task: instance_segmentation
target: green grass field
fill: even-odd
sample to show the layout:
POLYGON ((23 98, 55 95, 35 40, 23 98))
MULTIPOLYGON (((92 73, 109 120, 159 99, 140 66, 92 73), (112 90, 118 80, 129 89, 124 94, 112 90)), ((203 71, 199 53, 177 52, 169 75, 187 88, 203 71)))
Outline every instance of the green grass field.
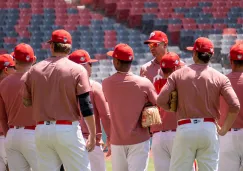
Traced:
MULTIPOLYGON (((152 158, 149 159, 148 171, 154 171, 154 168, 152 158)), ((106 165, 107 171, 112 171, 111 160, 106 160, 106 165)))

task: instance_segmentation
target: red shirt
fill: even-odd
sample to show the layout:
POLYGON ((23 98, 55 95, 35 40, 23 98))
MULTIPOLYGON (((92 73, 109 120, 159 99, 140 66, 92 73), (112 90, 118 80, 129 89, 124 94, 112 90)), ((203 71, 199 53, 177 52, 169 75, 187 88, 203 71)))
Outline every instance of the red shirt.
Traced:
POLYGON ((141 114, 145 104, 149 102, 155 105, 157 96, 156 92, 152 83, 148 79, 135 75, 132 73, 122 73, 118 72, 113 75, 105 79, 102 83, 104 94, 109 105, 111 118, 111 136, 110 138, 111 144, 118 145, 130 145, 140 143, 145 141, 149 139, 150 135, 148 129, 142 127, 141 122, 141 114))
POLYGON ((219 106, 220 108, 220 95, 222 95, 226 101, 229 106, 229 111, 234 112, 238 112, 240 107, 239 101, 234 91, 228 78, 216 70, 212 68, 205 64, 192 64, 192 65, 184 67, 172 73, 169 77, 166 84, 162 89, 157 100, 157 104, 167 111, 170 108, 168 104, 171 92, 175 90, 178 92, 178 100, 177 119, 196 118, 214 118, 219 119, 220 115, 219 106))
POLYGON ((25 74, 21 73, 14 73, 7 77, 1 82, 0 87, 1 87, 0 92, 0 114, 1 122, 4 127, 3 129, 4 131, 8 130, 8 125, 11 126, 32 126, 36 125, 36 123, 33 118, 32 106, 27 108, 23 105, 23 101, 22 98, 24 86, 24 82, 23 78, 25 77, 25 74))
MULTIPOLYGON (((91 80, 90 81, 91 88, 90 95, 91 101, 93 105, 95 119, 96 127, 96 141, 97 145, 100 145, 100 143, 102 136, 101 122, 106 134, 108 139, 109 139, 110 135, 110 113, 108 104, 105 99, 101 84, 95 81, 91 80)), ((80 121, 82 131, 84 138, 88 139, 89 133, 87 126, 83 117, 82 118, 80 121)))
MULTIPOLYGON (((175 130, 177 127, 176 113, 174 112, 170 112, 166 111, 161 108, 160 109, 160 113, 162 121, 162 125, 157 125, 155 130, 154 127, 151 127, 151 132, 162 131, 175 130), (159 130, 157 129, 160 128, 159 130)), ((167 80, 168 79, 161 79, 154 82, 154 84, 155 88, 157 93, 159 94, 164 85, 166 84, 167 80)))
MULTIPOLYGON (((243 72, 232 72, 227 75, 227 76, 229 79, 235 92, 236 93, 240 103, 240 105, 243 106, 243 93, 242 94, 243 86, 243 72)), ((229 106, 224 99, 225 98, 221 98, 221 107, 220 105, 221 112, 220 123, 222 126, 227 115, 229 110, 229 106)), ((232 128, 243 128, 243 107, 241 107, 240 110, 240 111, 236 120, 232 126, 232 128)))
POLYGON ((60 120, 65 120, 76 121, 81 119, 81 114, 77 98, 76 96, 90 91, 90 85, 88 76, 87 72, 83 66, 77 64, 70 60, 66 57, 50 57, 38 63, 31 68, 28 73, 25 81, 25 85, 24 98, 32 100, 32 104, 33 108, 34 118, 37 122, 41 121, 60 120))

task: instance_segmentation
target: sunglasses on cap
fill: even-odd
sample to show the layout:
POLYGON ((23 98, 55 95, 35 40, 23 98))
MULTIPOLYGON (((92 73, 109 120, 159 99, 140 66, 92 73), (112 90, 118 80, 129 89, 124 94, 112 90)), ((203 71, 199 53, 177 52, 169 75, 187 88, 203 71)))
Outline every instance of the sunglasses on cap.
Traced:
POLYGON ((147 45, 151 48, 155 48, 158 47, 161 43, 162 42, 158 43, 150 43, 147 45))

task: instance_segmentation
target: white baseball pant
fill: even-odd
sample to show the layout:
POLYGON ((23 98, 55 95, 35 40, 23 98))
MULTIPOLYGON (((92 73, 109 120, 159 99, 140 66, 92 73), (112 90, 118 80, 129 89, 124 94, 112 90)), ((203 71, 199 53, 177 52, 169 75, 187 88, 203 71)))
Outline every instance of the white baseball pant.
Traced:
POLYGON ((24 127, 20 128, 16 127, 14 128, 10 128, 7 133, 7 135, 5 141, 5 145, 8 162, 9 170, 12 171, 38 171, 37 162, 36 146, 35 141, 35 130, 24 129, 24 127))
MULTIPOLYGON (((170 131, 172 130, 163 132, 161 131, 153 134, 152 141, 152 146, 151 146, 154 164, 155 171, 169 171, 171 156, 173 144, 176 133, 175 131, 170 131)), ((195 169, 193 165, 192 167, 192 171, 196 170, 195 169)))
POLYGON ((231 129, 230 133, 229 131, 225 136, 220 136, 220 148, 219 167, 219 171, 242 171, 243 163, 242 158, 243 160, 243 142, 242 144, 243 138, 243 129, 231 129))
POLYGON ((81 132, 81 128, 78 121, 72 122, 72 125, 62 125, 56 124, 56 121, 45 121, 44 124, 37 125, 36 130, 36 144, 37 148, 38 166, 39 171, 60 171, 61 164, 65 165, 64 166, 65 170, 70 171, 90 171, 90 163, 88 157, 88 153, 86 150, 85 142, 81 132))
POLYGON ((147 171, 148 163, 149 159, 150 141, 151 140, 147 140, 147 141, 141 143, 130 145, 111 145, 112 157, 112 170, 115 171, 147 171))
POLYGON ((198 166, 199 170, 206 171, 218 171, 219 151, 219 138, 217 132, 216 125, 211 122, 203 122, 203 119, 191 119, 191 123, 180 125, 177 128, 176 136, 174 142, 172 150, 172 156, 170 166, 170 171, 186 171, 191 170, 191 166, 192 166, 195 159, 197 159, 198 166))
POLYGON ((5 137, 4 136, 0 136, 0 171, 5 171, 6 169, 7 160, 5 148, 4 142, 5 144, 5 137))
POLYGON ((171 155, 173 143, 174 138, 176 133, 171 131, 166 131, 168 132, 158 132, 153 134, 152 141, 152 146, 151 146, 153 158, 155 171, 168 171, 170 166, 171 155))
MULTIPOLYGON (((91 167, 91 171, 106 171, 105 159, 103 150, 101 146, 95 146, 94 150, 93 151, 88 153, 88 155, 90 162, 91 167)), ((85 143, 87 140, 88 139, 85 139, 85 143)))

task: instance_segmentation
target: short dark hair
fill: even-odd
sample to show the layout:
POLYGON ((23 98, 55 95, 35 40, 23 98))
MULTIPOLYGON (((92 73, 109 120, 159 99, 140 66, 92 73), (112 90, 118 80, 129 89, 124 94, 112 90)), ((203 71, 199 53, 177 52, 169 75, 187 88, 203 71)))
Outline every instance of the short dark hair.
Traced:
POLYGON ((127 65, 128 66, 132 64, 132 61, 126 61, 118 59, 117 60, 123 65, 127 65))
POLYGON ((213 54, 205 52, 204 53, 200 52, 197 52, 199 60, 203 61, 205 63, 209 63, 210 60, 213 55, 213 54))
POLYGON ((233 60, 234 65, 239 66, 237 67, 242 67, 243 65, 243 60, 233 60))
POLYGON ((168 74, 172 73, 174 70, 171 68, 161 68, 163 72, 163 73, 168 74))
POLYGON ((66 54, 70 53, 70 52, 72 48, 73 47, 69 44, 57 43, 53 42, 54 48, 54 52, 61 53, 66 53, 66 54))

